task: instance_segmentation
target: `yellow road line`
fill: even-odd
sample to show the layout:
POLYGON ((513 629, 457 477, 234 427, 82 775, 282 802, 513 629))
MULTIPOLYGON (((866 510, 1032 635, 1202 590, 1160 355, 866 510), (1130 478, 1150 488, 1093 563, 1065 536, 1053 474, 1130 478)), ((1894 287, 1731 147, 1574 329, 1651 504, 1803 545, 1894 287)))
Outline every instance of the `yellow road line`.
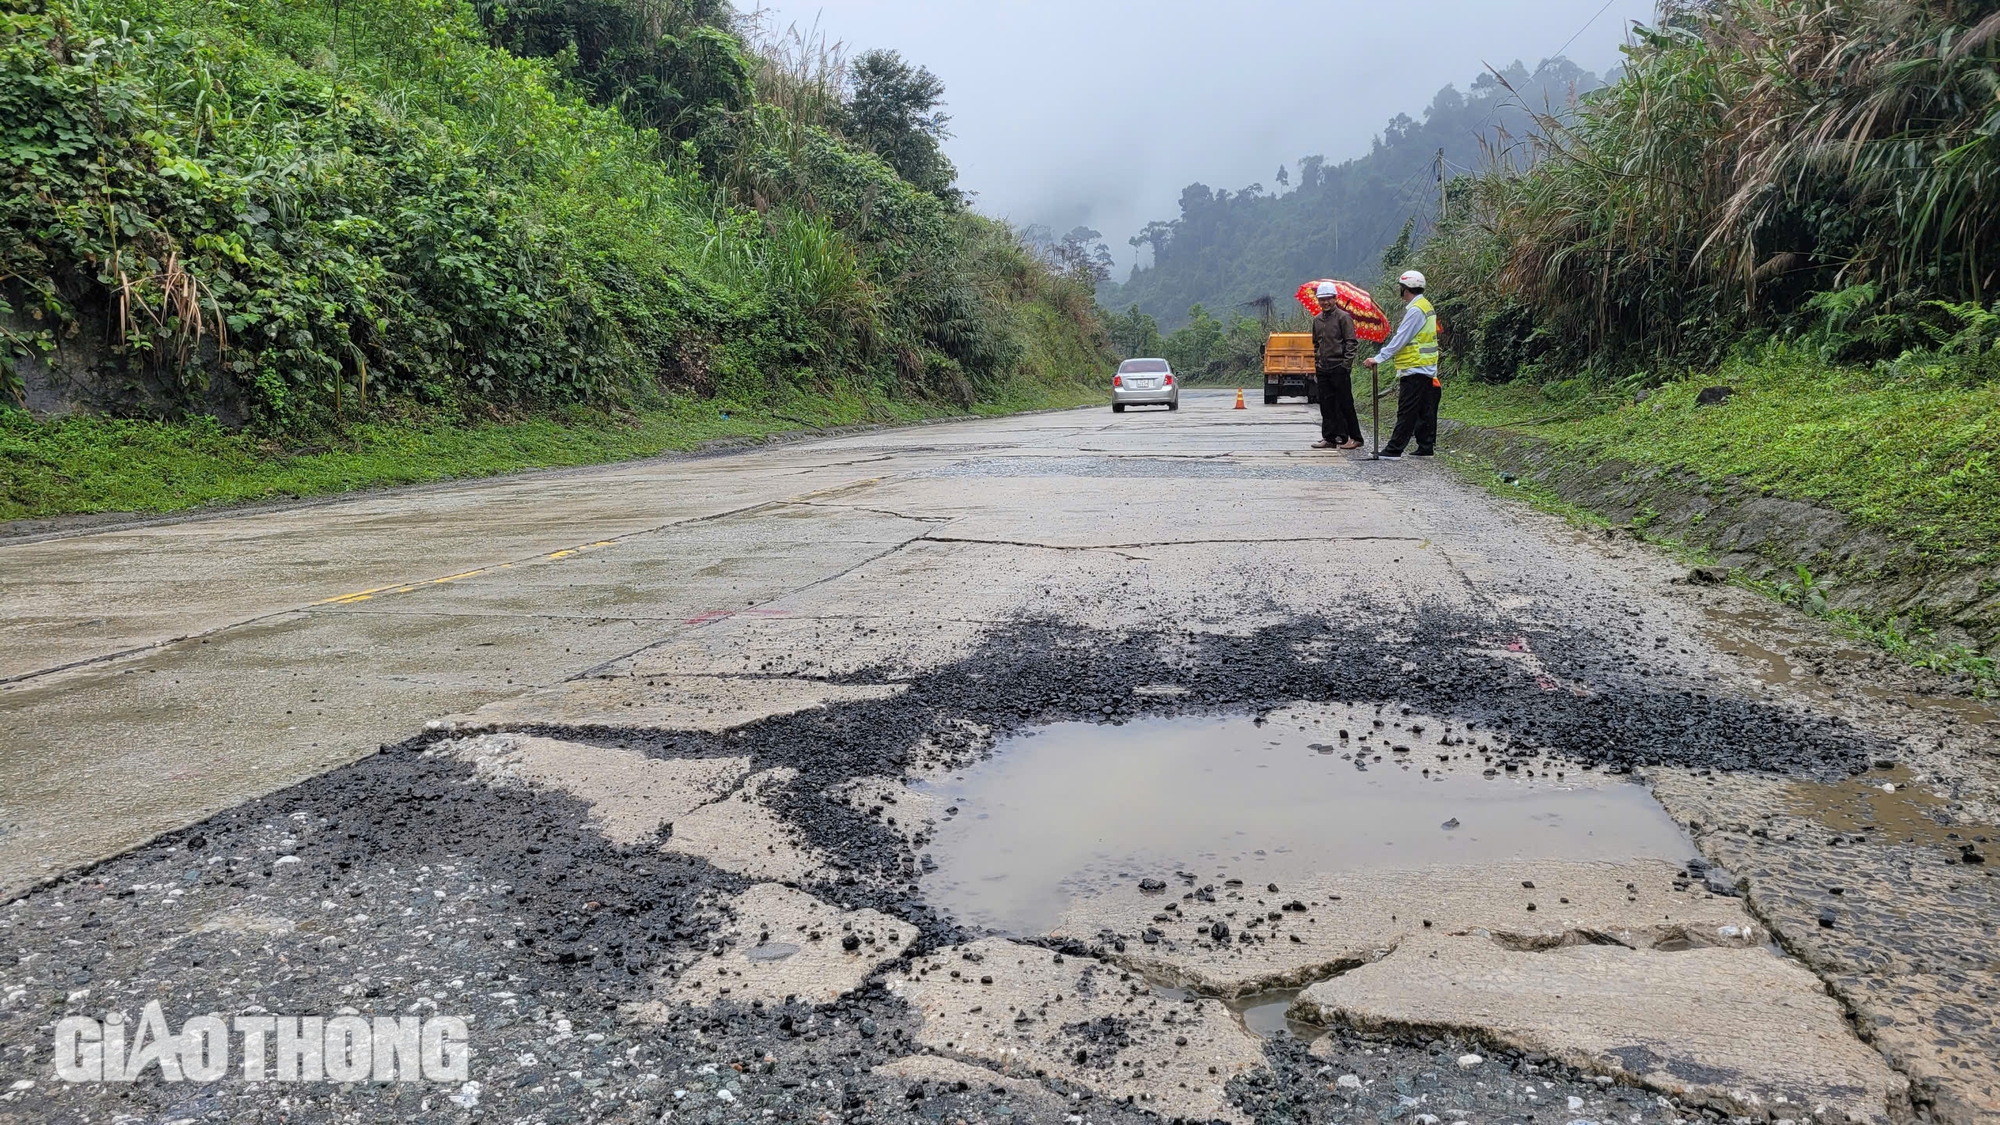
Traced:
MULTIPOLYGON (((588 552, 617 545, 624 540, 658 532, 666 528, 653 528, 627 535, 563 549, 517 562, 506 562, 423 581, 375 588, 331 597, 311 604, 317 606, 352 605, 383 596, 405 593, 504 570, 526 562, 557 561, 578 556, 588 552)), ((883 478, 869 478, 779 501, 762 503, 688 522, 703 522, 708 519, 738 515, 761 508, 794 504, 856 490, 880 484, 883 478)))
MULTIPOLYGON (((332 597, 312 604, 319 606, 356 604, 382 596, 412 592, 422 588, 446 584, 511 568, 520 564, 516 562, 506 562, 419 582, 376 588, 332 597)), ((603 548, 616 545, 617 540, 606 540, 549 553, 526 561, 548 561, 565 559, 603 548)))

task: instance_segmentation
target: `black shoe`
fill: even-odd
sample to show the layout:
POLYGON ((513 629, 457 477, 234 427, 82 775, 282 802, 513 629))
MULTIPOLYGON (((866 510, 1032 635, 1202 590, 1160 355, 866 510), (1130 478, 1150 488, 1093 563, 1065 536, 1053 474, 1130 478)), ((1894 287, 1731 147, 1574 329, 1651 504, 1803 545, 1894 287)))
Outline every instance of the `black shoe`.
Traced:
POLYGON ((1376 459, 1385 460, 1400 460, 1403 455, 1399 452, 1393 452, 1385 450, 1378 454, 1376 459))
POLYGON ((1425 449, 1419 448, 1410 455, 1418 457, 1431 457, 1435 455, 1434 449, 1425 449))

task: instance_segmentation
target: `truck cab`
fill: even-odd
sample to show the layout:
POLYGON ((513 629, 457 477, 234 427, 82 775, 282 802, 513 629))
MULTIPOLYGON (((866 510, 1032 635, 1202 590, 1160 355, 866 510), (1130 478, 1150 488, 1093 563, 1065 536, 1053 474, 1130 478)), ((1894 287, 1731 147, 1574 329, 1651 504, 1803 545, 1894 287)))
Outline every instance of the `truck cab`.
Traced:
POLYGON ((1317 392, 1313 338, 1310 333, 1272 333, 1263 348, 1264 385, 1264 404, 1273 405, 1284 396, 1304 397, 1309 404, 1317 402, 1317 392))

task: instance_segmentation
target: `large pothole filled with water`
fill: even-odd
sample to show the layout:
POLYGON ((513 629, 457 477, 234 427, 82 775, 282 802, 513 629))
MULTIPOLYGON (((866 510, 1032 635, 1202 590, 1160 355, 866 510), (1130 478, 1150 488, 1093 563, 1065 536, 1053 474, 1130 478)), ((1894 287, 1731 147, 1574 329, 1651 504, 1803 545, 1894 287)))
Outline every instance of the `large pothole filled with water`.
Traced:
POLYGON ((1457 721, 1381 707, 1304 705, 1266 716, 1142 720, 1118 725, 1061 724, 1008 737, 983 764, 928 786, 949 806, 928 848, 937 869, 926 878, 926 897, 970 926, 1006 935, 1048 935, 1077 898, 1134 881, 1266 885, 1331 873, 1476 866, 1515 861, 1681 861, 1695 854, 1693 845, 1645 787, 1620 777, 1578 771, 1555 758, 1514 756, 1500 736, 1457 721))

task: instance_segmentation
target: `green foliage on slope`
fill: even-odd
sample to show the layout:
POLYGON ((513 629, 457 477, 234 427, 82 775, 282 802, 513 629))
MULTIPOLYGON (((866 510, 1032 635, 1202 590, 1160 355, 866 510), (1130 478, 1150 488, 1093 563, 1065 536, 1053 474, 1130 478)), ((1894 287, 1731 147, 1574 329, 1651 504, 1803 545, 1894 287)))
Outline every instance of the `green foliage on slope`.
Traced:
MULTIPOLYGON (((773 401, 673 395, 634 413, 614 413, 576 405, 468 426, 454 418, 376 414, 331 433, 284 439, 224 428, 206 416, 173 423, 79 415, 37 423, 21 412, 0 412, 0 521, 103 512, 171 513, 211 505, 316 497, 366 488, 469 479, 526 470, 584 466, 751 441, 823 427, 907 423, 957 413, 943 404, 909 396, 886 399, 837 388, 773 401)), ((981 413, 1078 405, 1103 399, 1098 382, 1010 382, 977 408, 981 413)), ((1053 311, 1037 303, 1023 311, 1038 322, 1054 320, 1053 311)), ((1036 323, 1050 341, 1066 339, 1059 323, 1036 323)), ((1084 357, 1067 353, 1053 358, 1074 363, 1084 357)))
POLYGON ((1887 359, 1957 331, 1953 309, 1990 305, 2000 272, 2000 2, 1933 4, 1902 0, 1723 0, 1674 7, 1662 27, 1640 32, 1623 77, 1565 122, 1545 121, 1546 142, 1532 168, 1477 177, 1456 187, 1445 236, 1424 248, 1461 355, 1481 377, 1505 380, 1523 371, 1615 377, 1655 362, 1711 365, 1745 342, 1772 335, 1795 338, 1831 360, 1887 359))
POLYGON ((1459 382, 1446 395, 1445 413, 1466 422, 1516 429, 1573 449, 1581 459, 1675 468, 1705 480, 1746 482, 1776 495, 1836 509, 1940 562, 1983 564, 2000 562, 2000 455, 2000 382, 1969 387, 1945 365, 1915 365, 1890 377, 1874 369, 1829 366, 1805 349, 1776 345, 1727 361, 1718 372, 1685 375, 1651 389, 1639 402, 1629 388, 1599 388, 1581 379, 1537 385, 1524 380, 1501 386, 1459 382), (1700 391, 1719 382, 1732 386, 1736 394, 1720 405, 1698 406, 1700 391))
POLYGON ((0 370, 17 398, 26 373, 46 367, 89 386, 103 408, 145 417, 219 413, 267 432, 310 433, 410 407, 437 417, 476 417, 577 404, 642 407, 688 393, 755 402, 800 395, 912 400, 959 408, 1019 391, 1018 383, 1096 377, 1102 331, 1086 291, 1040 267, 1009 231, 902 177, 877 155, 768 98, 801 107, 800 84, 837 112, 848 95, 839 70, 801 75, 788 87, 731 32, 726 7, 703 0, 557 0, 481 10, 448 0, 0 0, 0 370), (1034 368, 1029 360, 1059 353, 1090 371, 1034 368))

